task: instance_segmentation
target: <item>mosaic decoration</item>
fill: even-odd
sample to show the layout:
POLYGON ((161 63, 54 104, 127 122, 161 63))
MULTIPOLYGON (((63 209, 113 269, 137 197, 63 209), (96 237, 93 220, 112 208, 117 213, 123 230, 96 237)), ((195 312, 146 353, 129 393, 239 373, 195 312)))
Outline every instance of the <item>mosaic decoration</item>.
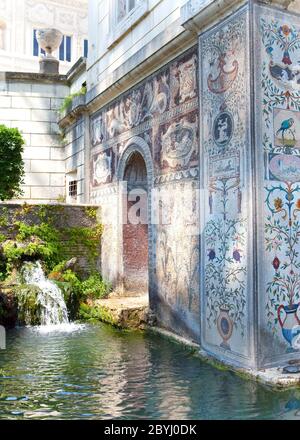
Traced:
POLYGON ((165 163, 172 168, 181 168, 187 165, 190 161, 192 154, 197 152, 198 148, 198 139, 197 135, 198 123, 198 118, 196 118, 194 122, 190 122, 185 117, 178 122, 173 122, 168 128, 166 132, 161 134, 161 144, 162 148, 161 155, 161 163, 163 167, 165 163))
POLYGON ((267 222, 265 226, 266 238, 266 248, 273 259, 270 262, 274 270, 272 279, 268 284, 267 290, 268 298, 266 309, 269 327, 275 333, 279 324, 282 331, 282 335, 289 345, 289 349, 300 349, 300 323, 297 313, 300 297, 300 262, 298 250, 300 243, 300 184, 285 183, 283 184, 273 185, 266 188, 268 195, 266 201, 268 207, 271 214, 267 218, 267 222))
POLYGON ((245 340, 247 334, 247 210, 244 199, 245 183, 244 185, 245 154, 248 136, 246 122, 247 104, 244 97, 247 95, 246 64, 247 13, 243 12, 237 14, 201 38, 201 50, 203 62, 202 78, 202 104, 204 157, 208 192, 208 209, 205 217, 204 246, 205 269, 204 274, 205 298, 204 302, 205 312, 205 328, 206 342, 237 354, 245 354, 245 340))
MULTIPOLYGON (((92 117, 90 122, 91 154, 90 168, 91 178, 90 199, 109 210, 110 189, 118 181, 117 170, 122 156, 133 138, 148 146, 151 152, 148 165, 154 170, 153 184, 160 194, 165 194, 164 212, 172 212, 170 224, 150 225, 149 230, 150 241, 149 249, 155 248, 152 262, 154 270, 150 272, 150 286, 172 312, 176 312, 184 327, 190 329, 193 338, 199 338, 200 327, 199 306, 199 229, 197 213, 197 193, 199 173, 198 61, 197 50, 193 48, 182 55, 99 111, 92 117), (192 224, 181 223, 186 211, 193 217, 192 224), (108 188, 108 194, 102 189, 108 188)), ((111 241, 106 233, 104 257, 115 261, 114 265, 118 268, 117 255, 108 255, 111 241)), ((114 241, 117 232, 107 228, 114 241)), ((116 217, 117 204, 115 199, 113 209, 116 217)), ((106 267, 106 273, 110 273, 111 269, 106 267)))
POLYGON ((113 154, 111 148, 110 150, 94 155, 92 159, 92 169, 93 181, 93 185, 96 186, 102 183, 107 183, 111 181, 112 171, 112 156, 113 154))
POLYGON ((213 133, 214 138, 214 142, 219 146, 224 147, 230 142, 234 129, 233 123, 233 119, 230 113, 228 112, 221 112, 216 118, 214 122, 213 133))
POLYGON ((300 68, 299 64, 300 54, 300 26, 290 23, 288 15, 284 17, 276 13, 276 18, 261 16, 259 21, 263 54, 262 58, 261 79, 263 109, 262 113, 263 121, 262 127, 263 139, 265 191, 265 243, 266 251, 264 265, 266 269, 264 274, 266 294, 265 300, 266 320, 267 327, 275 339, 280 342, 279 354, 292 352, 300 348, 300 324, 298 308, 300 297, 300 260, 299 256, 300 242, 300 223, 299 219, 300 207, 300 68))
POLYGON ((113 148, 117 161, 121 153, 119 146, 126 144, 129 139, 134 136, 147 137, 146 141, 152 150, 156 174, 162 174, 187 169, 198 164, 198 125, 197 110, 198 106, 197 89, 197 57, 193 49, 133 89, 92 117, 90 125, 92 152, 91 180, 93 189, 106 182, 106 178, 114 180, 114 175, 109 173, 103 179, 104 171, 100 173, 101 177, 97 177, 95 173, 99 174, 100 166, 111 166, 106 157, 107 165, 100 161, 99 156, 93 157, 108 148, 113 148))
POLYGON ((196 182, 190 181, 183 181, 181 182, 171 182, 160 187, 159 190, 159 196, 164 202, 164 225, 158 225, 156 239, 157 271, 156 275, 161 294, 169 305, 181 313, 193 313, 199 316, 199 238, 195 231, 199 230, 199 218, 197 204, 196 182))

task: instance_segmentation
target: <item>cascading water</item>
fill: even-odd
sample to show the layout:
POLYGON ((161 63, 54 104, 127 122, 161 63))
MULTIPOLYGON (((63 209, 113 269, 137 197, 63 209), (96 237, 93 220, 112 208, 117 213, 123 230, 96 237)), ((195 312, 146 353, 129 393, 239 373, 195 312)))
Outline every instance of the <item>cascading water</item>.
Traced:
POLYGON ((30 262, 24 264, 22 270, 22 275, 26 284, 34 285, 38 287, 40 291, 37 297, 37 300, 41 306, 41 325, 47 326, 63 324, 69 324, 67 308, 61 291, 57 285, 52 281, 46 278, 41 265, 39 261, 34 263, 30 262))

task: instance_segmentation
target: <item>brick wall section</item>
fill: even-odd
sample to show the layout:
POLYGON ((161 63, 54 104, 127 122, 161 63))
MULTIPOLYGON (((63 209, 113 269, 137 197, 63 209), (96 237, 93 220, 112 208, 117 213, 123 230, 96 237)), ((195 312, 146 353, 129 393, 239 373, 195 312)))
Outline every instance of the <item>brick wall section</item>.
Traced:
MULTIPOLYGON (((52 215, 55 227, 59 230, 72 227, 94 227, 97 223, 97 219, 91 218, 87 213, 87 206, 77 205, 72 206, 71 205, 60 205, 46 205, 46 209, 52 206, 59 207, 52 215)), ((42 205, 26 205, 31 207, 26 214, 19 214, 24 205, 18 204, 8 204, 2 203, 0 206, 0 217, 2 217, 4 213, 7 213, 10 225, 12 225, 15 220, 16 213, 18 216, 18 220, 30 224, 37 224, 41 222, 40 218, 38 214, 39 210, 42 205)), ((99 242, 99 252, 96 260, 91 263, 89 260, 85 247, 79 243, 78 244, 70 243, 65 254, 65 259, 70 259, 73 257, 77 257, 77 266, 81 269, 83 273, 89 273, 92 265, 96 264, 96 268, 100 271, 100 250, 101 242, 99 242)), ((14 239, 13 234, 11 234, 11 228, 4 227, 0 227, 0 232, 8 237, 8 239, 14 239)))

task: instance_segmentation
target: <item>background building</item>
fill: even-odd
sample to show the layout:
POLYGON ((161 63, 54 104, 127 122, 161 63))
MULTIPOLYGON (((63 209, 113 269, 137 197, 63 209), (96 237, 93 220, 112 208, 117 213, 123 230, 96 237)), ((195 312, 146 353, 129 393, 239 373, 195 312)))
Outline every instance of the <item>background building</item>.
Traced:
POLYGON ((0 0, 0 71, 7 71, 38 72, 39 67, 37 59, 41 52, 35 37, 35 29, 49 27, 59 29, 64 35, 64 39, 60 48, 55 55, 60 59, 60 73, 65 74, 75 62, 82 56, 87 56, 88 45, 87 41, 88 21, 87 13, 88 7, 88 0, 0 0))

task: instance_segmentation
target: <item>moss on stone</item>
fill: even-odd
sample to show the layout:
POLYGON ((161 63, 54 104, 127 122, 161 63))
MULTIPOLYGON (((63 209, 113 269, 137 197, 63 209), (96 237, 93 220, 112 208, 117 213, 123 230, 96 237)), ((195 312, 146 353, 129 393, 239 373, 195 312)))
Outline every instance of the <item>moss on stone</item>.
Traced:
POLYGON ((40 319, 41 315, 41 308, 40 303, 38 300, 38 296, 41 291, 37 286, 26 284, 20 284, 22 285, 15 286, 13 290, 17 300, 18 310, 18 319, 20 324, 31 325, 40 325, 41 323, 40 319))
POLYGON ((96 321, 101 321, 110 324, 114 326, 119 327, 118 320, 114 317, 112 313, 104 307, 97 305, 89 305, 85 303, 81 303, 80 305, 79 314, 79 319, 82 320, 91 322, 96 321))

